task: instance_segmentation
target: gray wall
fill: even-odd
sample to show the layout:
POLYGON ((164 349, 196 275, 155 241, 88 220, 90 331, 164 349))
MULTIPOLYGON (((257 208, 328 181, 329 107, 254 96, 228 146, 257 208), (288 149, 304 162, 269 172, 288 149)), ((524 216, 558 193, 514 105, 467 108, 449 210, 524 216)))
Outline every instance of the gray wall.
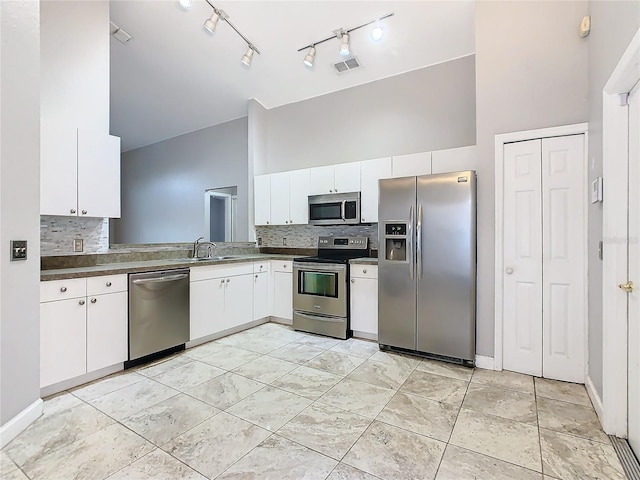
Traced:
POLYGON ((39 242, 40 100, 40 18, 38 2, 4 2, 0 3, 0 54, 2 65, 0 76, 1 118, 0 147, 0 270, 0 424, 4 425, 24 409, 39 399, 39 273, 40 269, 39 242), (10 262, 9 254, 10 239, 27 240, 29 249, 27 261, 10 262))
MULTIPOLYGON (((589 38, 589 152, 589 181, 603 174, 602 105, 602 89, 633 36, 640 26, 640 1, 591 1, 589 5, 592 22, 592 29, 589 38)), ((602 265, 597 253, 598 243, 602 238, 602 204, 589 205, 589 374, 598 392, 602 396, 603 345, 602 340, 603 323, 602 312, 602 265)))
POLYGON ((465 146, 475 144, 475 68, 474 55, 462 58, 303 101, 267 110, 266 166, 255 163, 255 173, 270 173, 308 167, 364 160, 388 156, 465 146))
POLYGON ((246 240, 248 235, 248 170, 247 116, 235 120, 182 135, 161 142, 123 153, 122 158, 122 219, 112 221, 114 243, 142 243, 189 242, 204 234, 204 193, 206 189, 237 186, 238 200, 237 232, 239 241, 246 240))
POLYGON ((496 134, 584 122, 588 120, 587 107, 587 39, 579 38, 578 29, 582 17, 588 14, 587 1, 573 2, 503 2, 484 1, 476 3, 476 63, 478 194, 478 258, 477 351, 479 355, 494 356, 494 291, 495 165, 494 138, 496 134))

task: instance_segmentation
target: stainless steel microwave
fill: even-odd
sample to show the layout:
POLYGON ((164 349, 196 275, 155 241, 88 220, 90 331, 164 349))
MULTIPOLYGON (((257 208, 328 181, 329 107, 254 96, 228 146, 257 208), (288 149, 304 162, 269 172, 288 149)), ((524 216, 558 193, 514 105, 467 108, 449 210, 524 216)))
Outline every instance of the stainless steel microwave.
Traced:
POLYGON ((360 224, 360 192, 352 192, 350 193, 343 193, 308 196, 309 225, 329 225, 360 224))

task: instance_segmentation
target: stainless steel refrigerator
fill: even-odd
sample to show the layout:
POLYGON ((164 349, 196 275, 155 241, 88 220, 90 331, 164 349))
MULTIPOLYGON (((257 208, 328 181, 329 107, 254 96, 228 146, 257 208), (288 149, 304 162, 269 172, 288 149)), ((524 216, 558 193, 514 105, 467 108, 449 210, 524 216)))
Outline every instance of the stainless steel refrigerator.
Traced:
POLYGON ((476 222, 476 176, 474 171, 458 172, 380 180, 379 213, 379 321, 378 341, 382 348, 389 347, 424 353, 467 364, 475 363, 476 222))

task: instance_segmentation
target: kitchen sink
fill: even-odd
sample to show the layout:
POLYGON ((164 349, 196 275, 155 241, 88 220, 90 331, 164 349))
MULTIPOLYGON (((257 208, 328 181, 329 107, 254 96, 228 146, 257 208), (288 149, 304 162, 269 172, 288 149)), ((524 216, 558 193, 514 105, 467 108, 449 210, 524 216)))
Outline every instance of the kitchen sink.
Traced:
POLYGON ((202 257, 192 258, 194 257, 184 258, 172 259, 171 261, 182 263, 195 263, 207 261, 214 261, 227 259, 234 258, 233 256, 214 256, 210 257, 202 257))

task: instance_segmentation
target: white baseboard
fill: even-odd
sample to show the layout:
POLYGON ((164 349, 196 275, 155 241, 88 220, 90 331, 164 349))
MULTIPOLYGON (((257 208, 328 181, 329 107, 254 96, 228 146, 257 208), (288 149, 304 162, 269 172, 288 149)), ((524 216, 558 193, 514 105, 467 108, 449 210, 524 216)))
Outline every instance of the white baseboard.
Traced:
POLYGON ((69 389, 82 385, 123 370, 124 366, 122 362, 114 365, 107 367, 81 375, 80 376, 65 380, 55 384, 40 388, 40 396, 44 398, 69 389))
POLYGON ((585 378, 585 386, 589 397, 599 419, 600 423, 604 431, 604 410, 602 400, 599 395, 592 380, 588 374, 587 374, 585 378))
POLYGON ((275 316, 271 316, 270 319, 271 322, 286 325, 292 325, 293 323, 291 319, 287 319, 280 317, 275 316))
POLYGON ((12 440, 23 431, 34 421, 42 415, 43 409, 43 401, 39 398, 6 423, 0 427, 0 448, 4 447, 12 440))
POLYGON ((492 370, 496 369, 495 368, 494 358, 492 357, 482 356, 476 355, 475 363, 477 368, 492 370))

